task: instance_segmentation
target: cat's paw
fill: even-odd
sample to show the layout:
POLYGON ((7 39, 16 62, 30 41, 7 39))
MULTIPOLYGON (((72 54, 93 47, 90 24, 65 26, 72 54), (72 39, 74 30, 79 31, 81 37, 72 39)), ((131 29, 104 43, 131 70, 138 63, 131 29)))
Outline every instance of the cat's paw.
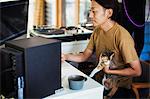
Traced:
POLYGON ((98 68, 95 68, 91 73, 89 76, 89 77, 93 77, 96 73, 100 71, 98 68))

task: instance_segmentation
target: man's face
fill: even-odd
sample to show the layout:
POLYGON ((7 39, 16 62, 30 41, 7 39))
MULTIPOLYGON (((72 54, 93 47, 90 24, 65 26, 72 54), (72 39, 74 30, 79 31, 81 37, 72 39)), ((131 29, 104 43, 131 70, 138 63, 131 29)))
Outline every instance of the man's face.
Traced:
POLYGON ((107 17, 106 13, 106 9, 100 5, 96 2, 94 1, 96 0, 92 0, 91 3, 91 8, 89 17, 90 17, 92 21, 94 26, 96 26, 104 24, 108 18, 107 17))

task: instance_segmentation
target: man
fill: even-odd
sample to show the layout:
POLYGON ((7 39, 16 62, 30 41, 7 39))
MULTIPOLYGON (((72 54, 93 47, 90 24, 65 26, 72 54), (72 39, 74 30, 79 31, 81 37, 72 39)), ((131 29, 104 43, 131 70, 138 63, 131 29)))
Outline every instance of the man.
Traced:
POLYGON ((77 55, 69 54, 62 54, 62 61, 67 60, 77 62, 81 62, 86 61, 95 51, 96 53, 96 57, 98 61, 100 55, 103 51, 108 49, 114 52, 115 54, 113 58, 113 62, 117 69, 110 70, 107 66, 103 69, 104 73, 111 75, 117 75, 121 76, 125 78, 125 80, 118 82, 121 84, 117 86, 119 87, 117 91, 112 97, 113 98, 128 98, 128 97, 130 93, 130 89, 132 81, 132 77, 141 75, 141 68, 140 64, 136 51, 134 47, 134 42, 128 31, 121 26, 116 22, 113 20, 115 15, 115 13, 113 13, 115 5, 115 1, 113 0, 91 0, 91 8, 90 15, 89 15, 92 20, 95 29, 92 34, 88 45, 84 52, 77 55))

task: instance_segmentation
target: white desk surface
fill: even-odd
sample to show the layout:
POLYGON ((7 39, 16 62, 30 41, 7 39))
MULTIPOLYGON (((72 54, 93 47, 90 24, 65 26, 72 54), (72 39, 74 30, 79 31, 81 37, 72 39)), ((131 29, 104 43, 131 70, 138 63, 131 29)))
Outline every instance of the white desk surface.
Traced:
POLYGON ((62 65, 62 72, 61 70, 62 76, 62 83, 63 89, 60 91, 56 93, 45 98, 46 99, 103 99, 103 93, 104 87, 100 84, 86 75, 80 71, 78 70, 74 67, 68 63, 67 62, 63 62, 62 65), (83 88, 80 90, 73 90, 69 89, 68 80, 67 80, 69 75, 73 75, 76 74, 82 75, 88 78, 87 79, 87 80, 84 84, 83 88))

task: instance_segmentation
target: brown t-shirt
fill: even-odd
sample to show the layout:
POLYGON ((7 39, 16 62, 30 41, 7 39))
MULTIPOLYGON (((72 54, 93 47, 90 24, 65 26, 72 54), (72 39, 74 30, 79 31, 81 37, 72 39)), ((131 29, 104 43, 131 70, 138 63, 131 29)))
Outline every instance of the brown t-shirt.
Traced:
MULTIPOLYGON (((138 57, 136 51, 134 47, 134 41, 133 39, 127 30, 122 27, 122 26, 117 23, 115 23, 115 24, 111 29, 106 32, 104 31, 99 27, 96 28, 92 34, 90 40, 88 44, 87 49, 94 50, 92 51, 96 52, 96 58, 99 59, 99 55, 100 55, 102 51, 107 50, 112 50, 115 54, 113 58, 113 61, 114 65, 118 67, 118 69, 129 65, 127 64, 133 61, 138 60, 138 57)), ((122 87, 130 88, 130 85, 132 81, 131 77, 126 77, 122 76, 123 78, 127 78, 125 80, 121 81, 119 86, 122 87), (124 83, 121 83, 122 82, 124 83)))

